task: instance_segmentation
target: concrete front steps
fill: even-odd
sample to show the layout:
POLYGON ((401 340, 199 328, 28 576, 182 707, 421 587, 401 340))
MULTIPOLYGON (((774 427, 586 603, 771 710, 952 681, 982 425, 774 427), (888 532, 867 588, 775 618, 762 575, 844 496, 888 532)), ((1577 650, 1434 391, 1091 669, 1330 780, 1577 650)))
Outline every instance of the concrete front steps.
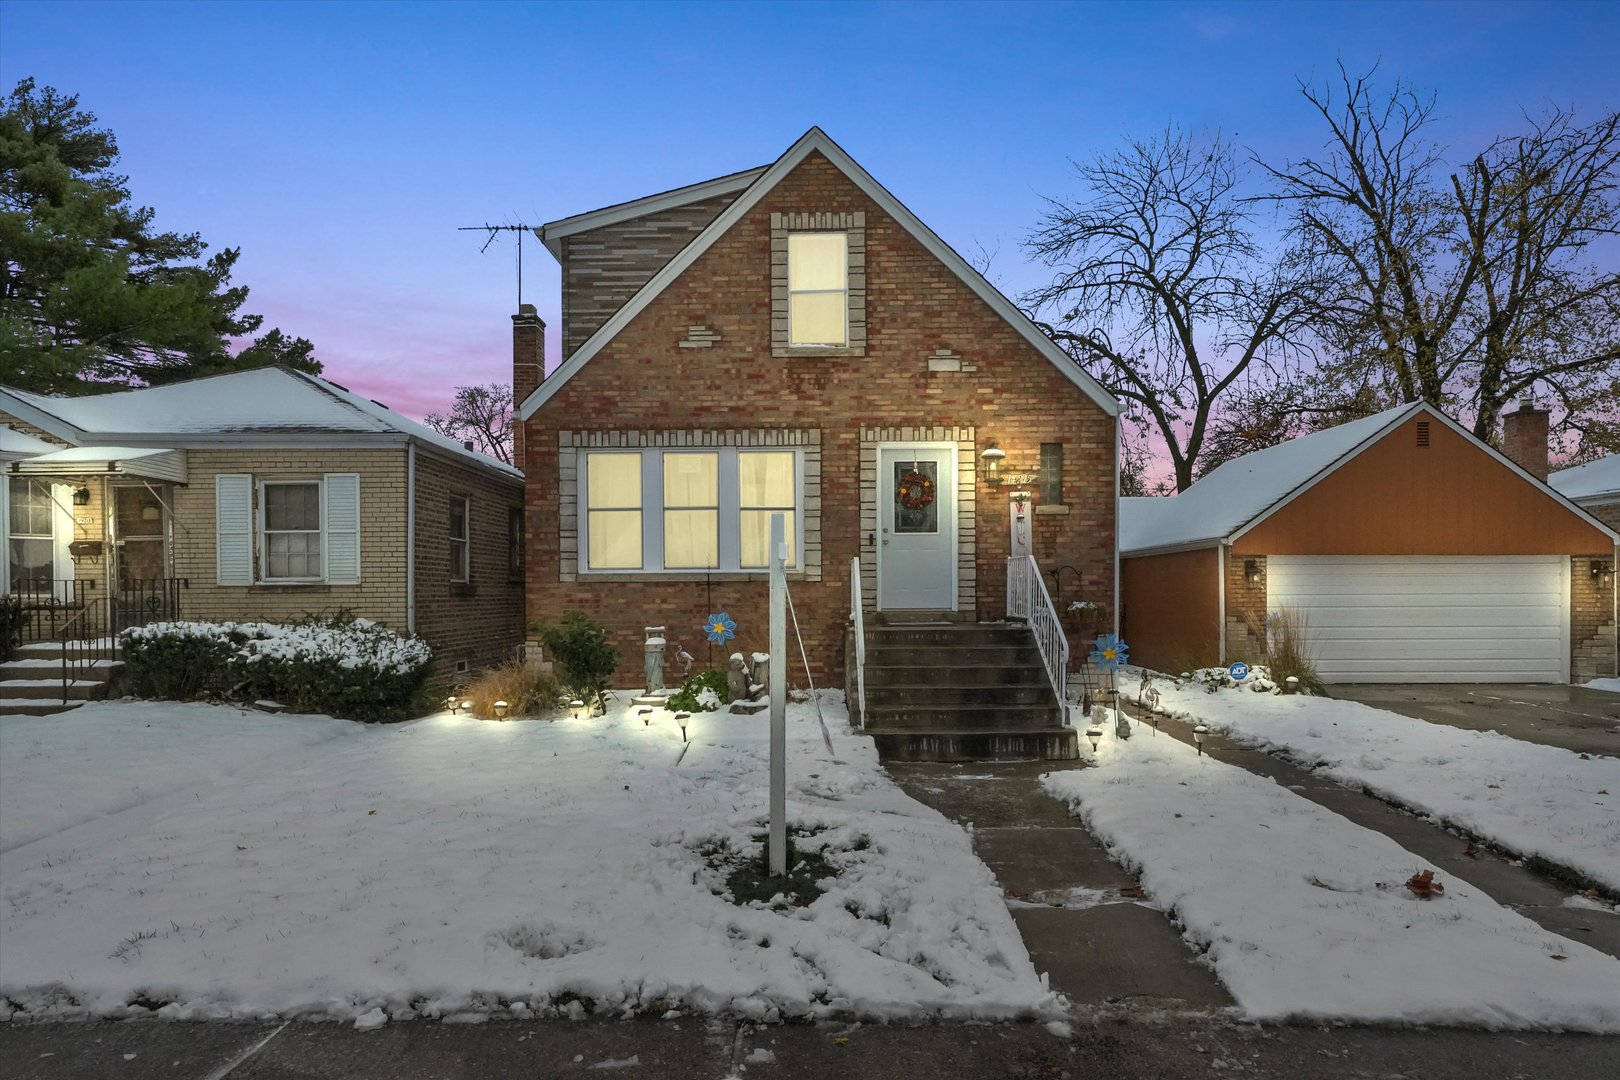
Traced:
POLYGON ((1063 725, 1063 710, 1050 686, 1032 633, 1023 624, 907 623, 868 626, 866 633, 866 714, 863 725, 884 760, 935 761, 978 760, 1070 760, 1079 757, 1076 731, 1063 725))
POLYGON ((15 715, 48 716, 72 710, 89 701, 107 697, 109 682, 123 667, 110 643, 97 643, 83 653, 75 651, 75 661, 81 661, 66 689, 67 701, 63 701, 62 648, 58 643, 35 643, 21 647, 13 660, 0 665, 0 716, 15 715))

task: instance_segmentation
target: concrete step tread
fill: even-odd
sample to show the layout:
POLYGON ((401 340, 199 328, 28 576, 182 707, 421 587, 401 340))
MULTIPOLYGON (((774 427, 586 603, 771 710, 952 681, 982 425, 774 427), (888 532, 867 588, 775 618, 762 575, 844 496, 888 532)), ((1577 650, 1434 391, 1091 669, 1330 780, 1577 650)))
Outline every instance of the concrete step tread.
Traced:
MULTIPOLYGON (((0 691, 7 689, 22 689, 51 687, 58 688, 64 685, 60 678, 53 679, 0 679, 0 691)), ((71 688, 76 687, 94 688, 104 686, 104 682, 100 680, 87 680, 75 679, 68 681, 66 685, 71 688)))
POLYGON ((0 698, 0 716, 11 715, 22 715, 45 716, 70 711, 87 703, 82 700, 75 700, 65 703, 48 699, 0 698))
MULTIPOLYGON (((0 663, 0 674, 13 669, 22 670, 39 670, 49 668, 60 669, 64 660, 59 656, 48 658, 33 657, 22 659, 15 659, 0 663)), ((123 661, 105 657, 86 656, 82 661, 76 658, 71 662, 85 666, 112 668, 123 667, 123 661)))

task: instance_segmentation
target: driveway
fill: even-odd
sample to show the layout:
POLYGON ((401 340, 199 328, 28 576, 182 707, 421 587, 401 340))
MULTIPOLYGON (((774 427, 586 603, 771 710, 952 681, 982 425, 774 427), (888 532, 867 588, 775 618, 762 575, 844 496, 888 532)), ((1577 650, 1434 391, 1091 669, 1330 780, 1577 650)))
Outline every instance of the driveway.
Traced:
POLYGON ((1330 697, 1353 701, 1423 720, 1473 730, 1494 730, 1518 739, 1585 753, 1620 756, 1620 694, 1567 685, 1489 684, 1339 684, 1326 687, 1330 697))

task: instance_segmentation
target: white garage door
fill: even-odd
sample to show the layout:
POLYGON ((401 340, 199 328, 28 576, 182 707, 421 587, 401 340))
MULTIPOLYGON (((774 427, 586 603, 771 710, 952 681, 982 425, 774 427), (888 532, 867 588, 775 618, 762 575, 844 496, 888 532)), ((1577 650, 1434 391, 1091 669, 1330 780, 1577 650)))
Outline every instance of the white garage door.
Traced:
POLYGON ((1563 557, 1415 557, 1271 556, 1266 566, 1269 611, 1285 605, 1304 612, 1308 621, 1307 638, 1324 682, 1564 682, 1568 681, 1568 559, 1563 557))

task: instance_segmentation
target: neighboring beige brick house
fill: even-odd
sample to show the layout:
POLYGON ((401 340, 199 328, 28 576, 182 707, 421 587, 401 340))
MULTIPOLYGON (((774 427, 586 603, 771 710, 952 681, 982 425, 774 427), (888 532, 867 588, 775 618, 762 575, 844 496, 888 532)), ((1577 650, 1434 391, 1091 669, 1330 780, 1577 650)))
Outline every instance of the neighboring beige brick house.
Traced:
POLYGON ((29 607, 31 636, 44 638, 81 611, 115 626, 158 618, 279 621, 343 609, 427 639, 434 649, 433 679, 441 683, 513 656, 522 639, 521 473, 328 381, 286 369, 269 368, 155 387, 76 398, 48 397, 0 387, 0 466, 7 472, 0 498, 0 584, 29 607))
POLYGON ((543 328, 531 307, 514 318, 514 388, 522 419, 519 461, 528 477, 528 614, 542 620, 576 609, 609 626, 624 654, 618 685, 640 685, 642 628, 667 624, 671 642, 706 657, 700 629, 708 612, 729 611, 739 624, 737 649, 766 647, 766 531, 771 512, 788 516, 792 597, 811 668, 821 685, 838 684, 850 611, 852 558, 861 559, 860 595, 867 619, 924 618, 967 623, 1003 620, 1015 516, 1044 577, 1061 570, 1062 602, 1087 601, 1101 630, 1113 626, 1117 401, 821 130, 813 128, 772 164, 553 222, 537 231, 562 265, 563 363, 549 375, 539 366, 543 328))

